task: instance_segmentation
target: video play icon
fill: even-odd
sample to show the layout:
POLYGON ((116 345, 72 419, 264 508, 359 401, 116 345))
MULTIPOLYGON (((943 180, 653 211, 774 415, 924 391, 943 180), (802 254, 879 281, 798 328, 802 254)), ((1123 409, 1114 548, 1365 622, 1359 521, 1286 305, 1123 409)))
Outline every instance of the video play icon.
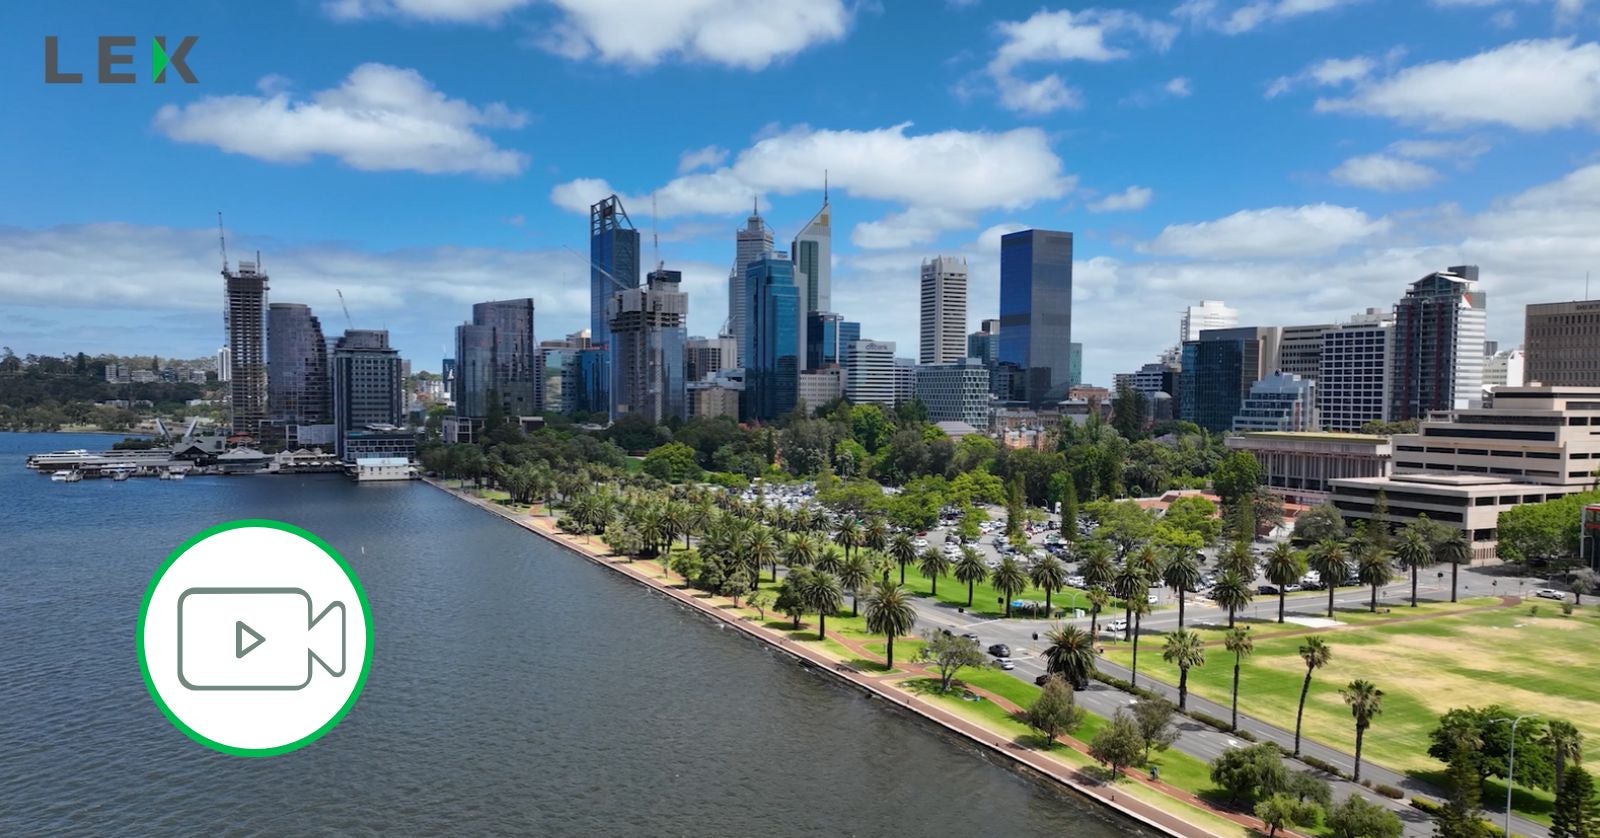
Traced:
POLYGON ((345 610, 343 602, 333 602, 313 617, 311 596, 299 588, 192 588, 180 594, 178 608, 178 675, 180 683, 189 690, 298 690, 308 686, 318 665, 332 677, 342 677, 345 667, 345 610), (262 649, 269 635, 273 644, 262 649))

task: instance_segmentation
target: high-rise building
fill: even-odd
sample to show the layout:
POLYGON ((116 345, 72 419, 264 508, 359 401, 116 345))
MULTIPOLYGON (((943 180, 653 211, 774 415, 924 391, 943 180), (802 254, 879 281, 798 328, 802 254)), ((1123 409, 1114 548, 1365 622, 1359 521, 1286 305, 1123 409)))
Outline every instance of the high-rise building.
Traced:
POLYGON ((1224 431, 1230 429, 1252 385, 1277 369, 1281 327, 1237 327, 1228 329, 1203 330, 1198 340, 1183 343, 1178 397, 1180 418, 1212 431, 1224 431))
POLYGON ((1525 377, 1527 381, 1548 385, 1573 386, 1600 386, 1600 300, 1528 304, 1525 316, 1525 377))
POLYGON ((575 399, 577 412, 609 415, 610 405, 609 399, 611 382, 610 363, 610 351, 608 347, 590 344, 576 351, 575 399))
POLYGON ((292 303, 271 303, 268 310, 268 408, 271 421, 285 425, 323 425, 332 423, 331 384, 326 340, 319 320, 308 306, 292 303))
POLYGON ((630 413, 640 414, 656 423, 687 417, 685 366, 687 295, 681 291, 682 273, 678 271, 659 269, 648 274, 646 287, 623 290, 613 295, 610 305, 609 324, 611 332, 611 416, 613 420, 630 413))
POLYGON ((507 418, 536 414, 541 408, 538 345, 535 338, 535 303, 531 298, 474 303, 471 321, 456 327, 456 415, 476 419, 486 418, 495 407, 507 418))
POLYGON ((1483 375, 1483 386, 1486 397, 1496 387, 1520 387, 1524 385, 1526 364, 1524 350, 1517 348, 1497 352, 1485 359, 1483 375))
POLYGON ((688 338, 685 351, 685 379, 690 382, 699 381, 724 370, 737 368, 737 341, 729 334, 711 338, 698 336, 688 338))
POLYGON ((796 284, 802 291, 805 314, 831 311, 831 210, 825 188, 823 205, 792 241, 790 254, 794 265, 796 284))
POLYGON ((999 321, 995 319, 984 319, 981 323, 980 330, 969 334, 967 338, 967 356, 979 359, 987 367, 993 368, 998 360, 998 343, 999 321))
POLYGON ((607 309, 612 294, 619 290, 637 288, 640 283, 640 236, 628 217, 619 197, 614 194, 590 207, 590 332, 593 345, 608 344, 607 309))
POLYGON ((1371 308, 1323 334, 1317 385, 1319 420, 1323 429, 1348 433, 1358 432, 1366 422, 1390 422, 1392 357, 1394 320, 1391 312, 1371 308))
POLYGON ((852 344, 847 355, 845 382, 845 397, 853 404, 876 404, 891 408, 896 405, 896 346, 894 342, 861 340, 852 344))
POLYGON ((541 412, 547 413, 570 414, 578 409, 578 354, 581 350, 565 341, 544 341, 540 343, 540 374, 541 412))
POLYGON ((793 266, 786 253, 778 252, 752 262, 746 269, 744 285, 747 293, 748 322, 742 342, 746 374, 743 401, 743 417, 750 420, 774 420, 793 410, 797 396, 798 376, 803 359, 801 299, 793 278, 793 266))
POLYGON ((966 423, 980 429, 988 427, 990 402, 990 371, 978 358, 964 358, 955 362, 918 366, 915 377, 915 395, 927 408, 929 422, 953 421, 966 423))
POLYGON ((1320 374, 1321 360, 1325 334, 1338 327, 1332 324, 1321 325, 1283 326, 1277 370, 1287 374, 1297 375, 1309 380, 1316 380, 1320 374))
POLYGON ((844 369, 840 366, 834 365, 828 367, 803 371, 798 375, 797 397, 800 402, 804 403, 809 414, 837 399, 844 395, 844 369))
POLYGON ((1483 345, 1486 325, 1486 294, 1477 288, 1478 270, 1477 266, 1458 266, 1430 274, 1413 283, 1395 307, 1396 320, 1392 372, 1392 415, 1395 420, 1421 419, 1430 411, 1467 408, 1482 404, 1483 345))
POLYGON ((916 398, 916 384, 917 364, 915 359, 902 357, 895 357, 894 362, 894 402, 896 406, 909 403, 916 398))
POLYGON ((229 398, 233 432, 258 438, 268 410, 267 388, 266 326, 268 275, 258 269, 258 262, 240 261, 236 272, 223 268, 222 275, 225 281, 225 324, 228 336, 229 382, 229 398))
POLYGON ((453 399, 455 391, 456 379, 456 361, 454 357, 441 359, 441 376, 445 398, 453 399))
POLYGON ((1021 396, 1032 407, 1061 399, 1069 388, 1072 296, 1072 233, 1042 230, 1027 230, 1004 235, 1001 240, 1001 269, 999 362, 1013 364, 1022 376, 1021 396))
POLYGON ((753 206, 752 215, 747 218, 746 228, 736 231, 736 253, 729 280, 729 307, 727 332, 735 337, 739 352, 738 363, 741 367, 746 364, 746 339, 750 314, 748 309, 750 296, 746 288, 746 274, 749 264, 773 255, 773 233, 759 214, 758 206, 753 206))
POLYGON ((337 451, 342 460, 352 461, 359 456, 381 456, 390 443, 401 436, 398 427, 404 420, 404 399, 398 351, 390 346, 388 331, 349 329, 335 342, 331 355, 333 393, 332 399, 337 451))
POLYGON ((215 365, 215 371, 218 383, 228 383, 231 379, 231 354, 227 346, 218 349, 216 354, 215 365))
POLYGON ((843 320, 840 314, 823 311, 807 313, 805 369, 813 370, 842 365, 844 344, 841 336, 843 320))
POLYGON ((1238 414, 1233 418, 1232 431, 1246 431, 1307 432, 1317 430, 1316 383, 1295 374, 1274 372, 1251 386, 1238 414))
POLYGON ((1221 301, 1203 300, 1197 305, 1187 307, 1183 310, 1180 325, 1180 344, 1189 341, 1198 340, 1201 331, 1211 329, 1227 329, 1238 325, 1238 312, 1221 301))
POLYGON ((965 357, 968 290, 968 269, 964 258, 940 256, 921 262, 920 361, 924 365, 956 362, 965 357))

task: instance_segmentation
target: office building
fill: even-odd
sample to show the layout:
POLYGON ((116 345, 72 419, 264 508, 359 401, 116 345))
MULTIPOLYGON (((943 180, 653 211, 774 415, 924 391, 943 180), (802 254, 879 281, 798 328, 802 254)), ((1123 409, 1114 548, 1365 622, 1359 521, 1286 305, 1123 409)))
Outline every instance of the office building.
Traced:
POLYGON ((403 446, 398 438, 409 434, 398 427, 404 422, 404 399, 398 351, 389 345, 389 336, 386 330, 350 330, 336 340, 331 353, 333 415, 336 438, 336 449, 341 459, 351 463, 359 456, 385 456, 403 446))
POLYGON ((726 332, 734 336, 739 353, 738 366, 746 364, 746 341, 750 313, 748 308, 750 295, 746 287, 746 273, 749 265, 773 254, 773 234, 760 215, 757 206, 753 206, 752 215, 748 217, 745 228, 736 231, 736 253, 729 280, 729 309, 726 332))
POLYGON ((540 342, 540 361, 539 367, 541 404, 540 412, 547 413, 570 414, 579 409, 579 386, 578 355, 581 349, 564 340, 540 342))
POLYGON ((538 413, 543 406, 538 369, 540 351, 535 338, 535 303, 530 298, 474 303, 471 321, 455 327, 455 415, 481 420, 496 410, 510 421, 538 413))
POLYGON ((1431 274, 1413 283, 1395 307, 1394 347, 1391 372, 1392 418, 1398 421, 1425 418, 1429 411, 1467 408, 1481 404, 1487 295, 1477 289, 1478 267, 1458 266, 1431 274))
POLYGON ((576 362, 575 385, 576 411, 581 413, 609 415, 611 378, 610 365, 610 352, 609 347, 591 344, 576 351, 576 362))
POLYGON ((803 359, 801 299, 793 278, 793 266, 786 253, 778 252, 750 263, 745 274, 748 321, 742 340, 746 374, 742 416, 748 420, 770 421, 781 417, 793 410, 797 396, 798 376, 803 359))
POLYGON ((1072 233, 1044 230, 1028 230, 1002 235, 999 352, 999 363, 1012 363, 1021 375, 1021 398, 1032 407, 1059 400, 1069 387, 1072 301, 1072 233))
POLYGON ((1288 374, 1297 375, 1310 380, 1317 380, 1321 373, 1321 360, 1325 335, 1338 327, 1333 324, 1290 326, 1282 327, 1278 362, 1276 370, 1288 374))
POLYGON ((227 383, 231 381, 231 354, 228 347, 222 347, 217 350, 215 361, 215 372, 218 383, 227 383))
POLYGON ((685 374, 687 295, 681 291, 681 272, 659 269, 650 273, 645 287, 621 291, 613 295, 608 313, 611 335, 611 418, 615 420, 629 413, 641 414, 656 423, 687 417, 685 374))
POLYGON ((909 403, 916 398, 916 377, 917 365, 915 359, 898 357, 894 359, 894 402, 896 406, 909 403))
POLYGON ((1234 418, 1232 431, 1247 431, 1310 432, 1318 429, 1315 381, 1293 374, 1275 372, 1252 384, 1239 412, 1234 418))
POLYGON ((253 438, 259 438, 262 423, 267 419, 268 399, 267 390, 266 321, 269 277, 252 261, 239 261, 237 272, 229 270, 225 264, 222 273, 225 283, 225 324, 228 337, 229 385, 228 390, 232 431, 253 438))
POLYGON ((620 290, 636 288, 640 285, 640 236, 617 195, 613 194, 590 207, 590 330, 592 343, 605 346, 609 340, 607 328, 607 308, 612 294, 620 290))
POLYGON ((1259 462, 1266 488, 1286 502, 1314 506, 1328 501, 1331 496, 1331 479, 1386 477, 1391 473, 1393 448, 1390 437, 1347 433, 1252 432, 1230 435, 1223 440, 1228 449, 1246 451, 1259 462))
POLYGON ((798 375, 797 399, 806 406, 807 415, 844 396, 844 369, 840 366, 834 365, 829 367, 803 371, 798 375))
POLYGON ((1567 386, 1600 386, 1600 300, 1531 304, 1526 307, 1525 322, 1525 379, 1530 383, 1567 386))
POLYGON ((915 395, 927 408, 929 422, 962 422, 977 428, 985 428, 989 425, 990 393, 989 369, 978 358, 965 358, 954 362, 918 366, 915 375, 915 395))
POLYGON ((1238 312, 1221 301, 1203 300, 1197 305, 1186 307, 1181 314, 1179 344, 1199 339, 1200 333, 1205 330, 1230 329, 1238 325, 1238 312))
POLYGON ((739 417, 741 396, 744 390, 744 370, 739 367, 721 371, 696 381, 689 382, 687 386, 690 417, 707 418, 725 417, 736 421, 739 417))
POLYGON ((1519 387, 1525 384, 1525 353, 1521 348, 1495 352, 1484 360, 1483 387, 1486 395, 1495 388, 1507 386, 1519 387))
POLYGON ((820 311, 807 314, 805 365, 805 370, 814 370, 833 366, 842 365, 844 344, 841 336, 843 320, 842 316, 836 313, 820 311))
POLYGON ((1419 422, 1419 433, 1393 436, 1394 468, 1389 477, 1332 480, 1332 500, 1347 520, 1373 520, 1377 494, 1384 493, 1392 525, 1401 526, 1425 514, 1432 520, 1465 532, 1478 559, 1494 558, 1499 514, 1520 504, 1541 502, 1590 489, 1600 452, 1600 437, 1591 430, 1600 426, 1600 388, 1568 386, 1527 386, 1497 389, 1488 407, 1441 411, 1419 422))
POLYGON ((790 254, 794 266, 796 286, 802 291, 803 314, 831 311, 831 210, 825 186, 823 204, 819 210, 793 239, 790 254))
POLYGON ((691 382, 701 380, 724 370, 737 368, 737 342, 730 334, 711 338, 698 336, 688 338, 685 350, 685 380, 691 382))
POLYGON ((999 323, 998 319, 984 319, 979 330, 968 335, 967 340, 967 356, 979 359, 986 366, 991 368, 995 366, 998 360, 998 343, 999 323))
POLYGON ((332 424, 331 383, 326 340, 319 320, 308 306, 291 303, 271 303, 268 310, 268 408, 271 421, 285 429, 285 441, 298 436, 289 432, 291 428, 302 425, 319 426, 332 424))
POLYGON ((1323 332, 1317 387, 1319 420, 1324 430, 1355 433, 1367 422, 1386 422, 1390 420, 1391 395, 1390 390, 1394 320, 1391 312, 1370 307, 1347 322, 1323 332))
POLYGON ((1180 418, 1212 431, 1230 430, 1253 384, 1265 377, 1277 368, 1281 327, 1236 327, 1227 329, 1203 330, 1198 340, 1188 341, 1182 347, 1181 371, 1178 377, 1178 407, 1180 418))
POLYGON ((845 398, 853 404, 877 404, 892 409, 896 403, 896 346, 894 342, 859 340, 850 345, 847 357, 845 380, 845 398))
POLYGON ((957 362, 966 356, 966 335, 968 288, 968 268, 964 258, 941 256, 922 261, 920 287, 920 361, 923 365, 957 362))

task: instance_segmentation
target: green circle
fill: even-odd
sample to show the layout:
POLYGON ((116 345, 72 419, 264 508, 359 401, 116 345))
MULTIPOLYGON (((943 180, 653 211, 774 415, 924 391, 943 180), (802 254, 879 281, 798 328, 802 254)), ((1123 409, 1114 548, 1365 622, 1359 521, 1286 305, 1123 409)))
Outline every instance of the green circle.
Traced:
POLYGON ((294 525, 270 519, 239 519, 210 527, 189 538, 169 554, 155 573, 144 595, 137 624, 137 657, 146 688, 158 708, 173 725, 194 741, 215 751, 236 756, 256 758, 274 756, 291 752, 315 742, 335 727, 352 709, 362 692, 372 662, 373 630, 370 605, 355 572, 334 548, 315 534, 294 525), (254 749, 231 746, 207 738, 183 722, 168 706, 153 683, 144 646, 146 616, 156 588, 166 572, 186 551, 213 535, 232 529, 263 528, 279 530, 298 536, 318 547, 339 566, 350 582, 361 605, 366 632, 365 652, 359 677, 355 687, 339 711, 317 730, 294 742, 270 748, 254 749))

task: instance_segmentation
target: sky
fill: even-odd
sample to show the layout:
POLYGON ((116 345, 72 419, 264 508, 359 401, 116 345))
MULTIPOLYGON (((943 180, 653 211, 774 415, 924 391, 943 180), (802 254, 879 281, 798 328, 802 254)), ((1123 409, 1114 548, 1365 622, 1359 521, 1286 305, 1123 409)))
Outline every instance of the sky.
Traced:
POLYGON ((826 170, 834 222, 833 308, 916 357, 919 263, 935 255, 965 256, 971 272, 969 330, 998 313, 998 237, 1028 227, 1072 231, 1075 243, 1073 339, 1085 345, 1085 380, 1104 385, 1175 344, 1182 307, 1217 298, 1240 310, 1242 325, 1328 324, 1395 301, 1421 275, 1456 264, 1480 265, 1491 339, 1520 344, 1526 303, 1582 298, 1587 270, 1600 269, 1600 5, 1576 0, 1201 0, 1094 4, 944 0, 297 0, 251 3, 166 2, 5 3, 0 9, 0 277, 0 343, 24 355, 83 351, 203 357, 224 343, 217 212, 224 213, 229 260, 260 256, 275 301, 311 304, 331 336, 348 326, 336 292, 342 291, 356 328, 385 328, 416 369, 436 370, 474 301, 532 296, 540 340, 588 326, 587 205, 615 191, 646 240, 645 261, 684 271, 692 334, 713 334, 724 324, 735 233, 756 200, 783 247, 820 206, 826 170), (96 41, 102 35, 136 35, 131 85, 96 84, 96 41), (185 61, 198 81, 151 83, 149 39, 197 36, 185 61), (45 83, 45 37, 57 36, 59 70, 84 73, 83 85, 45 83))

